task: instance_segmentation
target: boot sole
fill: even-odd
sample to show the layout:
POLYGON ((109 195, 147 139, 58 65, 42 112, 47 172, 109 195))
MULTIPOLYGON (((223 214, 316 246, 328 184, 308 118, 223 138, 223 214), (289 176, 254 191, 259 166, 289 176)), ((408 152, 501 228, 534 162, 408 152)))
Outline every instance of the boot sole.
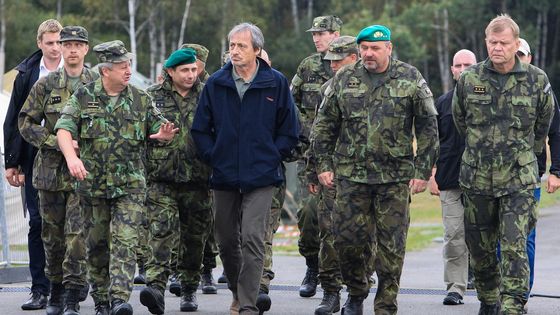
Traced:
POLYGON ((336 305, 332 311, 333 312, 331 312, 327 310, 315 310, 314 314, 317 315, 331 315, 340 311, 340 304, 336 305))
POLYGON ((141 304, 147 307, 150 313, 159 315, 164 314, 164 310, 159 307, 155 297, 149 292, 147 291, 141 291, 140 294, 140 300, 141 304))
POLYGON ((133 311, 131 306, 129 305, 131 304, 126 303, 130 307, 122 307, 117 310, 111 310, 111 315, 133 315, 133 311))
POLYGON ((202 288, 202 293, 205 294, 217 294, 217 288, 213 287, 210 288, 206 287, 204 288, 202 288))
POLYGON ((316 295, 316 289, 315 291, 307 293, 308 292, 304 292, 300 291, 299 292, 300 297, 312 297, 316 295))

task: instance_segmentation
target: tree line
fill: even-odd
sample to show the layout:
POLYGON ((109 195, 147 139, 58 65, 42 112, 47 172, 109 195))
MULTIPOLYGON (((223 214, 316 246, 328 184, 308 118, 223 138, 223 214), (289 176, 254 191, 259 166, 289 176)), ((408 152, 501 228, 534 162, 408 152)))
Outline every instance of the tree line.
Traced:
MULTIPOLYGON (((391 29, 395 57, 416 66, 422 73, 436 96, 450 89, 453 85, 449 69, 453 54, 461 48, 471 49, 480 61, 486 58, 484 29, 490 20, 499 13, 508 13, 520 26, 521 36, 529 42, 533 55, 533 63, 547 72, 554 87, 560 85, 560 62, 558 55, 560 36, 560 7, 552 0, 535 0, 531 1, 511 0, 488 1, 484 0, 356 0, 352 1, 334 0, 87 0, 80 1, 59 0, 0 0, 0 71, 5 57, 4 69, 10 70, 36 49, 36 28, 44 19, 57 18, 64 25, 82 25, 89 31, 90 47, 107 40, 120 39, 137 57, 134 67, 149 78, 155 79, 165 58, 182 43, 190 42, 202 44, 211 50, 206 67, 211 74, 221 66, 221 55, 227 48, 227 34, 231 27, 239 22, 248 21, 258 25, 265 35, 265 49, 269 52, 274 66, 289 78, 293 76, 300 61, 315 51, 310 34, 304 31, 310 27, 313 16, 336 14, 344 21, 342 35, 356 35, 363 27, 373 24, 384 24, 391 29)), ((86 61, 94 65, 97 61, 91 52, 86 61)))

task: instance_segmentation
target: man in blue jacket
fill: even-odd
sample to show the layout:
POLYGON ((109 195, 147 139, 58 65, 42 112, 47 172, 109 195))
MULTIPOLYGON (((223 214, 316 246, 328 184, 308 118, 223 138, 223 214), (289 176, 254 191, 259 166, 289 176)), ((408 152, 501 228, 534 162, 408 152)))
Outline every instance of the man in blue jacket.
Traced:
POLYGON ((202 92, 192 128, 192 135, 201 156, 213 168, 210 182, 214 199, 216 236, 229 287, 233 294, 233 301, 230 309, 232 313, 253 314, 263 313, 255 306, 263 268, 264 252, 264 238, 268 223, 274 186, 280 185, 284 179, 281 164, 282 159, 290 155, 298 140, 298 126, 296 114, 287 79, 279 72, 273 69, 264 61, 257 57, 264 45, 264 38, 260 29, 251 23, 242 23, 233 27, 228 36, 231 61, 209 78, 202 92))

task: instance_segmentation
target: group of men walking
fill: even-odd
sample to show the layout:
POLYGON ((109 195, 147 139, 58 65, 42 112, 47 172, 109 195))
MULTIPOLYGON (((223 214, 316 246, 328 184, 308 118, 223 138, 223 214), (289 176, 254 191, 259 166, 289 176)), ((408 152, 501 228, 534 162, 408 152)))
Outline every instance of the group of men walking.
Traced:
MULTIPOLYGON (((433 173, 431 191, 441 196, 447 235, 464 224, 465 229, 447 242, 445 256, 458 266, 454 273, 445 274, 449 293, 443 304, 460 304, 464 295, 468 248, 482 314, 522 314, 529 287, 529 267, 525 246, 536 221, 535 190, 540 182, 536 156, 542 154, 547 134, 558 135, 558 126, 548 130, 555 110, 551 87, 544 71, 521 61, 516 54, 520 47, 519 28, 508 15, 499 15, 486 28, 487 59, 478 65, 472 52, 459 51, 451 68, 458 86, 442 98, 436 107, 429 86, 416 68, 392 57, 391 30, 382 24, 365 27, 355 36, 340 36, 343 22, 336 16, 316 17, 310 30, 317 52, 302 61, 291 83, 264 58, 264 36, 258 27, 248 22, 234 26, 228 35, 230 61, 203 82, 199 55, 209 52, 199 45, 186 45, 173 52, 165 62, 162 82, 144 91, 130 84, 132 56, 118 39, 94 46, 99 62, 97 72, 83 66, 89 43, 87 30, 79 26, 61 27, 57 21, 47 20, 39 29, 38 44, 47 39, 62 51, 63 60, 49 59, 48 72, 26 93, 14 93, 9 112, 16 116, 21 136, 38 150, 32 170, 28 166, 25 179, 38 189, 47 277, 50 282, 50 289, 34 280, 34 293, 24 309, 39 308, 47 303, 47 314, 79 315, 79 301, 85 299, 89 283, 97 314, 133 314, 129 301, 139 250, 144 247, 146 287, 140 292, 140 301, 153 314, 165 313, 164 294, 169 276, 176 271, 180 278, 181 311, 197 311, 196 293, 208 238, 214 232, 232 298, 230 314, 261 314, 272 307, 267 288, 272 277, 270 244, 279 219, 279 205, 274 196, 283 193, 285 178, 283 162, 297 160, 302 206, 298 214, 300 252, 306 259, 307 271, 298 294, 303 297, 315 296, 319 281, 325 293, 314 314, 361 314, 376 272, 378 281, 374 306, 375 314, 395 314, 410 217, 409 206, 412 194, 424 192, 433 173), (342 308, 339 298, 343 284, 350 294, 342 308), (438 159, 440 147, 448 162, 438 159), (138 245, 144 236, 145 246, 138 245)), ((8 164, 12 155, 6 154, 7 177, 11 184, 22 185, 17 163, 8 164)), ((549 193, 559 188, 554 180, 549 182, 549 193)), ((21 84, 25 70, 22 65, 16 84, 21 84)), ((8 118, 4 130, 15 133, 8 118)), ((554 162, 550 176, 558 176, 554 162)))

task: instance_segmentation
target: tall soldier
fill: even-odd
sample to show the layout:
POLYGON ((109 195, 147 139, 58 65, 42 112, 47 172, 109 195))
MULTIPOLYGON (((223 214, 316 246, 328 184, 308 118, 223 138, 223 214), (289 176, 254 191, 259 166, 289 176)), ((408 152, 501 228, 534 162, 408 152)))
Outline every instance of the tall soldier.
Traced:
POLYGON ((357 36, 361 60, 338 71, 330 88, 326 92, 313 130, 315 155, 318 163, 319 182, 326 187, 336 186, 336 204, 333 214, 333 223, 335 236, 334 245, 339 257, 343 282, 348 286, 349 297, 343 309, 345 315, 363 314, 363 301, 369 293, 368 272, 368 254, 374 241, 377 245, 375 267, 379 282, 374 308, 376 313, 397 314, 397 297, 405 252, 406 238, 410 219, 409 215, 410 189, 413 194, 425 190, 439 150, 437 132, 436 113, 431 92, 422 76, 416 68, 391 57, 392 48, 390 29, 381 25, 373 25, 363 29, 357 36), (416 156, 413 150, 413 138, 415 134, 417 141, 416 156))
MULTIPOLYGON (((314 18, 312 27, 306 31, 311 33, 317 52, 306 58, 300 63, 291 83, 291 88, 294 101, 300 113, 300 120, 303 128, 302 133, 304 137, 308 138, 315 116, 315 110, 321 100, 320 87, 333 76, 329 61, 324 59, 329 43, 334 39, 340 36, 341 27, 343 23, 341 19, 336 16, 322 16, 314 18)), ((300 159, 297 164, 299 181, 298 188, 300 199, 299 209, 297 214, 300 233, 298 244, 300 254, 306 258, 307 271, 299 291, 300 296, 305 297, 315 296, 318 279, 318 258, 320 245, 318 221, 317 217, 319 197, 308 192, 307 188, 308 184, 305 172, 305 159, 300 159)))
MULTIPOLYGON (((136 250, 138 243, 138 227, 141 223, 146 191, 145 164, 147 134, 158 130, 157 125, 148 126, 148 115, 158 115, 157 109, 153 107, 147 94, 130 84, 132 54, 128 53, 121 41, 117 40, 100 44, 93 48, 98 57, 100 78, 78 89, 67 102, 55 127, 59 147, 64 155, 70 174, 78 180, 77 191, 80 196, 85 225, 87 260, 89 281, 92 286, 91 294, 95 303, 96 315, 108 315, 110 301, 112 315, 129 315, 133 313, 132 306, 127 302, 131 293, 136 261, 136 250), (79 143, 79 158, 73 145, 73 138, 79 143)), ((162 122, 157 133, 149 137, 165 142, 171 140, 177 131, 173 123, 162 122)))
POLYGON ((57 315, 62 313, 64 293, 66 290, 66 297, 64 315, 78 314, 79 309, 78 302, 80 291, 87 287, 85 259, 85 244, 83 238, 83 219, 78 196, 74 189, 74 181, 67 168, 62 154, 58 148, 54 127, 66 102, 76 89, 96 79, 100 75, 84 67, 84 59, 89 49, 87 30, 80 26, 65 26, 60 33, 60 41, 64 63, 63 67, 38 80, 31 90, 30 94, 19 115, 19 127, 22 138, 39 149, 34 166, 33 186, 39 191, 39 202, 42 220, 42 236, 46 258, 46 273, 51 283, 51 294, 47 308, 47 315, 57 315))
POLYGON ((486 60, 464 71, 457 84, 452 107, 454 120, 458 130, 466 139, 465 150, 462 157, 459 181, 464 194, 466 241, 469 249, 478 298, 481 302, 479 314, 522 314, 525 294, 529 289, 529 267, 525 248, 528 234, 535 225, 537 200, 534 196, 534 190, 539 184, 537 157, 543 150, 554 107, 551 87, 546 74, 541 70, 531 65, 522 63, 516 55, 520 45, 518 25, 505 13, 493 19, 485 30, 487 51, 489 56, 486 60), (497 260, 496 249, 498 239, 501 245, 501 263, 497 260))
POLYGON ((166 143, 155 141, 149 141, 147 159, 148 189, 147 199, 149 234, 149 245, 152 254, 146 266, 148 286, 140 292, 140 301, 154 314, 164 314, 164 294, 168 277, 174 266, 170 266, 171 251, 179 244, 177 268, 181 279, 181 294, 180 311, 196 311, 198 307, 195 293, 198 286, 205 243, 213 225, 213 220, 208 182, 210 170, 197 156, 197 151, 189 131, 191 127, 198 101, 203 85, 197 78, 196 52, 189 47, 175 51, 170 55, 165 64, 167 75, 163 83, 150 87, 148 91, 156 106, 167 120, 174 122, 180 131, 173 141, 166 143))

